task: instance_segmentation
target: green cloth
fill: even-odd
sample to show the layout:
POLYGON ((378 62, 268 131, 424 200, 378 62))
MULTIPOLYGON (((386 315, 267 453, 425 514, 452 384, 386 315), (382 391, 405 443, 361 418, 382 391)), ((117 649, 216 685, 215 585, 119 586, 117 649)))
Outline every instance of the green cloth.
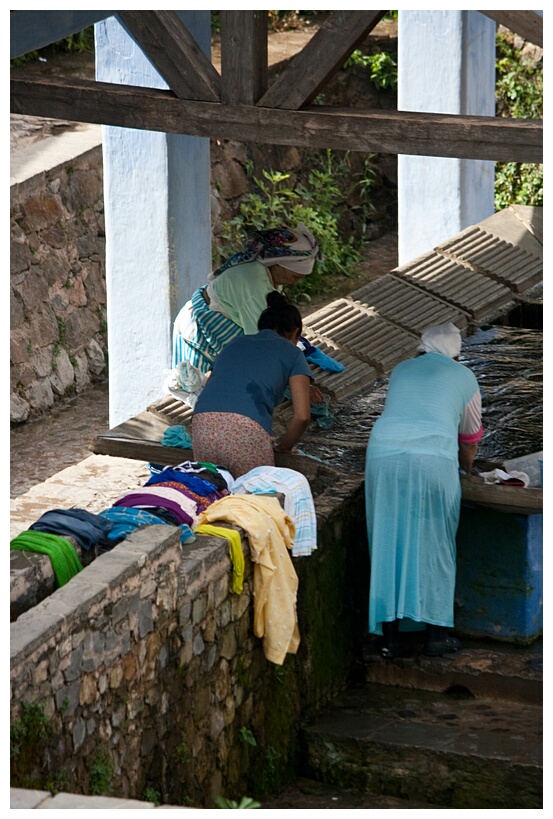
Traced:
POLYGON ((243 590, 243 580, 245 564, 241 543, 241 536, 237 530, 220 527, 209 524, 200 524, 193 529, 196 534, 201 534, 212 535, 226 538, 229 542, 229 556, 233 566, 232 591, 240 595, 243 590))
POLYGON ((202 466, 206 469, 214 473, 218 474, 218 470, 216 466, 212 463, 208 462, 197 461, 196 463, 200 466, 202 466))
POLYGON ((82 565, 72 544, 66 539, 54 534, 40 532, 32 530, 27 530, 18 535, 10 543, 10 550, 14 549, 45 554, 50 558, 58 586, 63 586, 74 576, 83 569, 82 565))

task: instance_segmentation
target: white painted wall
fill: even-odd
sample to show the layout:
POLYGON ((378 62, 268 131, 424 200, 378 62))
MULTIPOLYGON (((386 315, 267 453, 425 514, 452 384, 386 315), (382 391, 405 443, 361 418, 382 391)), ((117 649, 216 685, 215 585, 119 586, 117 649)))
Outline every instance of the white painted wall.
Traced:
MULTIPOLYGON (((178 311, 197 286, 204 283, 211 268, 210 178, 209 139, 108 126, 103 126, 104 195, 106 230, 106 272, 109 358, 109 423, 114 426, 141 412, 153 401, 160 398, 165 369, 170 368, 172 322, 178 311)), ((96 25, 96 80, 148 87, 167 88, 166 84, 115 16, 96 25)), ((210 54, 210 11, 177 12, 205 52, 210 54)))
MULTIPOLYGON (((495 22, 476 11, 400 11, 398 29, 398 110, 495 116, 495 22)), ((494 162, 486 161, 399 155, 398 160, 398 262, 402 265, 429 251, 465 228, 486 218, 494 213, 494 162)))

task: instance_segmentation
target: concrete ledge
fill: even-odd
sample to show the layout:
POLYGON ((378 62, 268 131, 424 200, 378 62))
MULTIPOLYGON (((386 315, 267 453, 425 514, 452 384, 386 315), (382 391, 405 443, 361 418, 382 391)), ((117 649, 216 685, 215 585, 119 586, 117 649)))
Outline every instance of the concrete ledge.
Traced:
POLYGON ((10 158, 10 187, 18 186, 11 194, 17 195, 24 190, 34 187, 32 180, 38 178, 43 183, 44 174, 53 168, 65 165, 91 150, 101 147, 102 126, 94 124, 82 124, 73 130, 41 140, 12 154, 10 158))
POLYGON ((16 788, 10 788, 10 809, 151 809, 155 808, 189 810, 195 810, 195 808, 188 808, 180 806, 166 805, 157 806, 153 803, 130 799, 126 800, 114 797, 102 796, 89 796, 67 793, 60 793, 53 795, 46 791, 38 791, 16 788))

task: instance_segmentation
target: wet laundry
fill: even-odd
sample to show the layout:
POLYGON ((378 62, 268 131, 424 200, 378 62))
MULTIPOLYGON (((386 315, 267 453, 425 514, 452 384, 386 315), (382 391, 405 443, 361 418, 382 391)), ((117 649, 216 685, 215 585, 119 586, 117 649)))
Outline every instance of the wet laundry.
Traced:
POLYGON ((235 529, 231 529, 220 526, 216 526, 208 524, 199 524, 194 531, 198 534, 212 535, 225 538, 229 541, 229 555, 233 568, 232 575, 231 588, 234 593, 241 594, 243 590, 243 583, 245 563, 241 543, 241 538, 239 532, 235 529))
POLYGON ((14 549, 33 552, 47 555, 50 559, 58 587, 65 585, 73 577, 83 569, 82 565, 73 546, 66 538, 45 532, 27 530, 21 533, 10 542, 10 550, 14 549))
POLYGON ((106 539, 111 529, 110 522, 84 509, 71 508, 69 509, 53 509, 46 512, 28 528, 31 530, 45 532, 62 536, 69 536, 75 539, 84 550, 89 551, 106 539))
POLYGON ((181 529, 180 543, 194 542, 195 538, 193 531, 187 524, 178 524, 176 520, 170 521, 148 510, 129 507, 111 507, 101 511, 99 515, 112 523, 112 528, 107 538, 115 545, 125 539, 136 530, 147 525, 179 525, 181 529))
POLYGON ((285 495, 284 510, 294 522, 295 528, 295 534, 292 552, 294 557, 311 555, 317 548, 317 523, 314 503, 310 485, 307 479, 303 474, 292 469, 266 466, 261 466, 253 469, 244 475, 238 478, 233 488, 233 494, 242 494, 246 493, 261 494, 272 492, 279 492, 285 495))
POLYGON ((225 522, 232 523, 244 529, 248 538, 251 559, 254 564, 254 635, 262 639, 265 658, 280 666, 288 653, 296 654, 300 641, 296 607, 298 580, 290 555, 294 539, 295 529, 293 521, 280 506, 278 499, 253 495, 229 495, 211 505, 199 515, 198 524, 225 522))

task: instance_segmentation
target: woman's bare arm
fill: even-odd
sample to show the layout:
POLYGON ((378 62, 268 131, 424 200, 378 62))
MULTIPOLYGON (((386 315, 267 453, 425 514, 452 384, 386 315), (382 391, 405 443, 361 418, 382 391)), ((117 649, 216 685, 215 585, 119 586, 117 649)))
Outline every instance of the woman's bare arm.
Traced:
POLYGON ((462 469, 469 475, 471 474, 474 460, 478 449, 478 444, 474 443, 465 443, 459 442, 459 462, 462 469))
POLYGON ((290 377, 289 384, 291 394, 293 410, 293 415, 284 434, 279 443, 275 447, 275 451, 282 452, 290 452, 305 431, 309 423, 311 417, 310 408, 310 378, 305 375, 295 375, 290 377))

